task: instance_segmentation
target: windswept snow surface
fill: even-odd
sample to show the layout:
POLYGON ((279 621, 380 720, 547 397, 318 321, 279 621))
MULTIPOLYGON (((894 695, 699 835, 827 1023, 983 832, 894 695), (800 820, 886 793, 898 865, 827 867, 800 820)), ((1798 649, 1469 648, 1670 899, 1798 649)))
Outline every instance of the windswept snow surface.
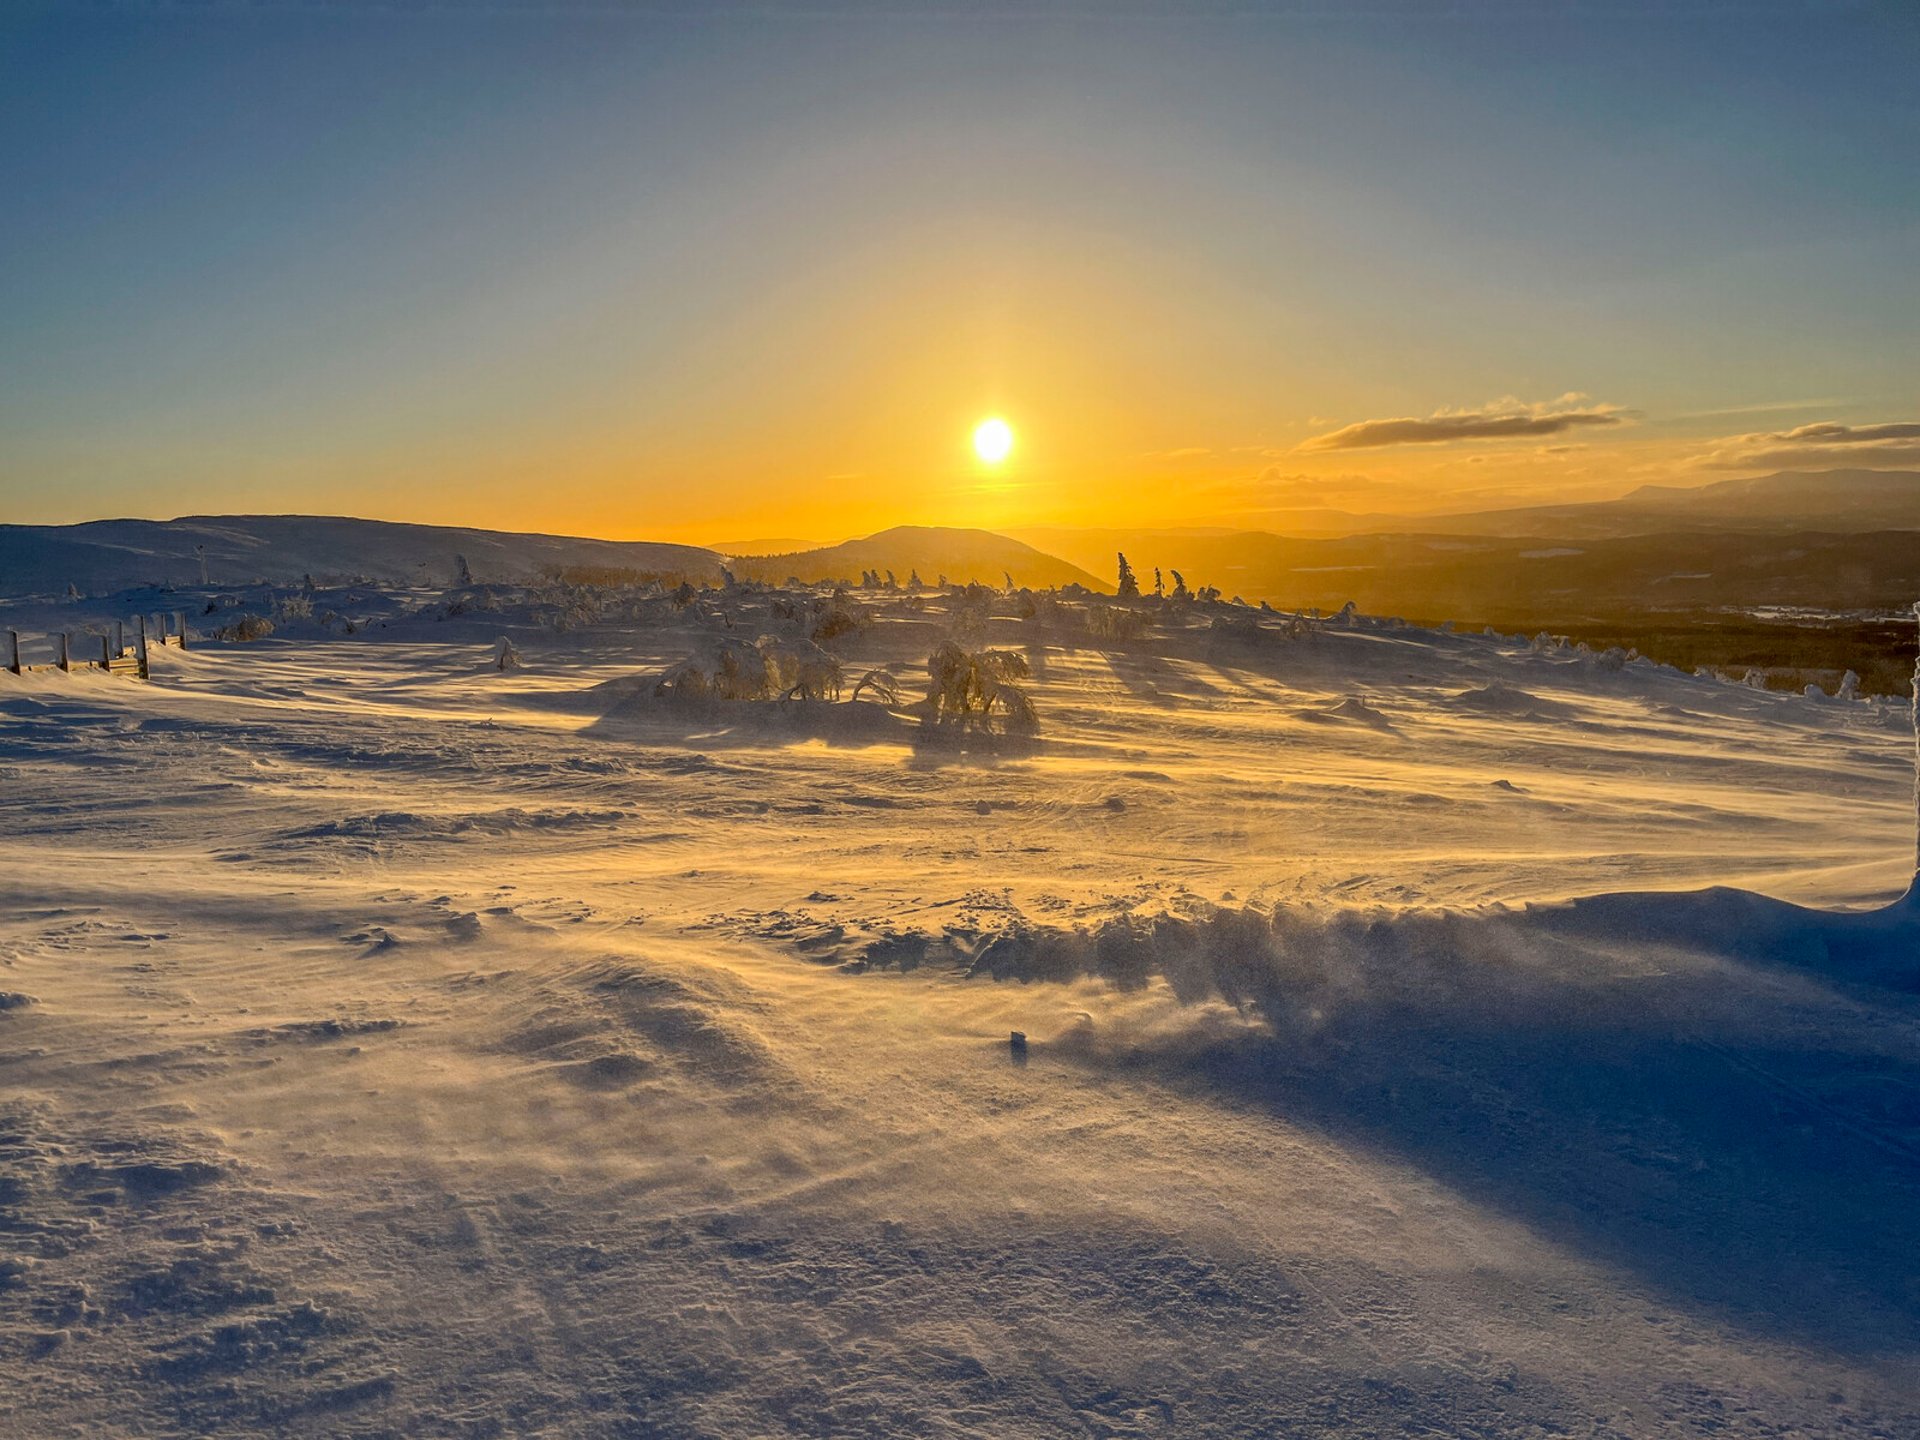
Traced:
MULTIPOLYGON (((1772 695, 1561 648, 1377 624, 1313 627, 1193 606, 1130 646, 1091 641, 1066 612, 992 620, 973 641, 1023 652, 1039 736, 925 743, 908 706, 663 702, 651 679, 720 636, 778 630, 765 598, 644 604, 561 634, 533 613, 365 594, 315 602, 361 618, 351 637, 301 618, 264 643, 158 652, 151 684, 87 673, 0 678, 0 1431, 6 1435, 671 1436, 1913 1436, 1920 1428, 1920 909, 1907 900, 1913 823, 1906 707, 1772 695), (524 664, 492 668, 503 635, 524 664)), ((874 623, 841 639, 849 681, 886 662, 916 692, 951 602, 867 601, 874 623)), ((15 609, 22 630, 86 617, 15 609)))

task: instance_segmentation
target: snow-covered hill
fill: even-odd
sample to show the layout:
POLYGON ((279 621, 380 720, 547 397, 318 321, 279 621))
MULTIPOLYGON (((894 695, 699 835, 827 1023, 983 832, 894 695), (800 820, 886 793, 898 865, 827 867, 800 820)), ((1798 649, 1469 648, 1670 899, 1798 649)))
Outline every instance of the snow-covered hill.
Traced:
POLYGON ((188 516, 169 521, 109 520, 65 526, 0 526, 0 595, 64 594, 70 585, 85 593, 110 593, 145 585, 189 585, 201 582, 203 557, 208 581, 229 587, 262 580, 288 585, 311 575, 323 580, 356 577, 393 584, 450 583, 458 578, 463 559, 476 579, 487 581, 527 580, 553 569, 600 568, 689 575, 697 580, 718 578, 718 556, 697 547, 544 535, 308 515, 188 516))
MULTIPOLYGON (((1760 692, 1550 643, 1186 605, 1132 640, 1078 603, 887 594, 848 610, 814 594, 479 588, 453 595, 344 588, 286 600, 271 640, 160 652, 151 684, 90 674, 0 675, 0 1076, 0 1432, 633 1436, 1912 1435, 1920 1423, 1920 920, 1913 904, 1913 740, 1904 706, 1760 692), (1020 656, 1034 735, 923 724, 926 657, 944 640, 1020 656), (686 657, 816 656, 814 634, 845 673, 840 701, 666 699, 655 682, 686 657), (901 681, 900 704, 846 694, 875 668, 901 681)), ((104 604, 9 609, 21 629, 109 618, 104 604)))
MULTIPOLYGON (((916 572, 930 585, 943 577, 957 584, 978 582, 998 587, 1009 574, 1013 584, 1034 587, 1078 585, 1094 590, 1111 590, 1111 584, 1084 570, 1014 539, 985 530, 950 527, 900 526, 841 544, 791 553, 777 553, 761 550, 736 554, 732 563, 740 575, 778 583, 794 577, 809 583, 843 581, 854 583, 867 571, 893 572, 903 584, 916 572)), ((1112 567, 1103 561, 1100 574, 1112 567)))

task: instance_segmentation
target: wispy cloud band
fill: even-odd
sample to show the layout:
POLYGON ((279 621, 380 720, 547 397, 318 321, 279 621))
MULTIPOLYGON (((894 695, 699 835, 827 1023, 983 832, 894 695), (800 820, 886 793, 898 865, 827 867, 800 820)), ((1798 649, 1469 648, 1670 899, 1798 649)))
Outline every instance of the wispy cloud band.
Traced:
POLYGON ((1616 406, 1593 404, 1586 395, 1571 393, 1550 402, 1525 404, 1509 397, 1473 410, 1442 410, 1423 418, 1407 417, 1364 420, 1305 441, 1298 449, 1305 451, 1334 451, 1470 440, 1552 436, 1587 427, 1610 427, 1622 424, 1626 413, 1616 406))
POLYGON ((1726 437, 1712 444, 1694 463, 1712 469, 1815 469, 1835 466, 1920 463, 1920 421, 1896 421, 1857 425, 1829 421, 1813 423, 1778 432, 1759 432, 1726 437))

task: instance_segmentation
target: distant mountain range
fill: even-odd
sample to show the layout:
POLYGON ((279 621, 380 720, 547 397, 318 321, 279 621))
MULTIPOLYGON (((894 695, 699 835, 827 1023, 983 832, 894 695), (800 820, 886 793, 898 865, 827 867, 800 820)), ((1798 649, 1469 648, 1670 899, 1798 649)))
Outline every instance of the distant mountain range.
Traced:
POLYGON ((833 546, 786 554, 735 557, 729 564, 739 576, 777 582, 794 576, 806 582, 859 579, 865 570, 892 571, 903 585, 916 570, 924 582, 934 584, 943 575, 952 583, 978 582, 1000 587, 1009 574, 1016 585, 1039 588, 1079 584, 1091 589, 1112 590, 1112 582, 1008 536, 977 529, 903 526, 833 546))
POLYGON ((714 542, 703 547, 725 557, 755 557, 776 554, 797 553, 827 547, 827 542, 796 537, 781 537, 714 542))
POLYGON ((1365 515, 1316 509, 1307 524, 1279 533, 1215 527, 1099 528, 1024 527, 1009 530, 1012 536, 1105 576, 1111 570, 1116 549, 1176 557, 1160 562, 1185 566, 1207 552, 1204 541, 1257 534, 1292 541, 1404 534, 1586 540, 1702 530, 1735 530, 1751 532, 1920 530, 1920 471, 1835 470, 1819 472, 1786 472, 1690 487, 1646 485, 1616 500, 1435 515, 1365 515))
POLYGON ((1668 532, 1678 529, 1733 529, 1749 531, 1862 531, 1920 529, 1920 472, 1847 469, 1816 472, 1783 472, 1758 477, 1730 479, 1695 487, 1645 485, 1614 501, 1535 507, 1422 518, 1396 526, 1367 525, 1369 531, 1411 527, 1426 533, 1597 538, 1668 532))
MULTIPOLYGON (((1568 624, 1587 615, 1778 606, 1901 611, 1920 595, 1920 473, 1841 470, 1729 480, 1693 489, 1650 485, 1616 501, 1404 520, 1392 531, 1322 539, 1204 528, 1021 531, 1013 537, 977 529, 906 526, 835 545, 757 556, 734 551, 724 564, 742 579, 855 582, 868 571, 939 581, 1114 589, 1116 552, 1125 551, 1146 590, 1159 566, 1170 591, 1180 570, 1188 584, 1286 607, 1335 608, 1350 599, 1369 611, 1514 624, 1568 624)), ((389 583, 451 584, 463 559, 478 581, 525 580, 553 571, 653 572, 718 582, 722 555, 699 547, 304 516, 228 516, 104 521, 64 527, 0 526, 0 595, 58 594, 70 584, 93 594, 148 584, 198 584, 203 546, 208 576, 215 585, 364 577, 389 583)))
POLYGON ((71 585, 91 594, 151 585, 199 584, 203 550, 208 578, 216 585, 239 585, 258 579, 291 585, 311 573, 317 580, 362 577, 386 583, 446 585, 457 577, 462 556, 478 581, 528 580, 556 567, 682 573, 697 579, 719 579, 719 557, 698 547, 647 542, 627 542, 333 517, 283 516, 194 516, 167 521, 107 520, 67 526, 0 525, 0 594, 56 593, 71 585))

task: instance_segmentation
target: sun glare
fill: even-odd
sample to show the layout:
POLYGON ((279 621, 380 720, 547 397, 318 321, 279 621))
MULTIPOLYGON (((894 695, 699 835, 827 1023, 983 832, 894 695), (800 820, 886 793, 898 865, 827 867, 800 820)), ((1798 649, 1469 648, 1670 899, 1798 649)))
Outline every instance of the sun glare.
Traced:
POLYGON ((973 444, 976 454, 984 462, 995 465, 1005 460, 1013 448, 1014 438, 1012 429, 1005 421, 997 417, 982 420, 973 433, 973 444))

